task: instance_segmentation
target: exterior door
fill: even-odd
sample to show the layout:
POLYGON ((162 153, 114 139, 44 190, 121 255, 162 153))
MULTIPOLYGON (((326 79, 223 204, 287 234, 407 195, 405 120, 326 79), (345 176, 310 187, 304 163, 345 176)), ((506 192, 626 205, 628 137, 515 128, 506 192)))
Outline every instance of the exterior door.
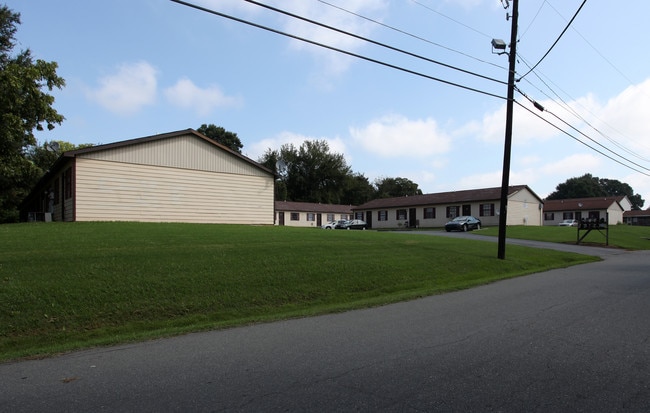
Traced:
POLYGON ((417 227, 417 223, 416 208, 410 208, 409 211, 409 227, 412 228, 413 228, 417 227))
POLYGON ((365 222, 366 220, 367 226, 368 228, 372 228, 372 211, 367 211, 366 213, 366 217, 365 222))
POLYGON ((278 214, 279 224, 280 226, 284 226, 285 224, 285 219, 284 212, 279 212, 278 214))
POLYGON ((462 214, 463 216, 467 216, 472 215, 471 212, 471 205, 462 205, 462 214))
POLYGON ((322 215, 323 214, 319 213, 317 215, 317 225, 318 227, 322 226, 322 215))

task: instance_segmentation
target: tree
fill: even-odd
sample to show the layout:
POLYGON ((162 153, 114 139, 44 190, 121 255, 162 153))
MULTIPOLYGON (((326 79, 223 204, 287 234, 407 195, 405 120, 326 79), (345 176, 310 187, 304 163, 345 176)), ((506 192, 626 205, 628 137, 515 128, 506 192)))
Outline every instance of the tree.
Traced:
POLYGON ((399 178, 383 178, 374 180, 377 193, 376 198, 385 198, 409 196, 422 195, 422 191, 418 188, 418 184, 409 180, 410 179, 398 177, 399 178))
POLYGON ((219 143, 227 147, 236 152, 241 153, 241 149, 243 148, 243 145, 238 137, 236 133, 231 132, 227 131, 222 127, 217 126, 213 124, 205 125, 207 124, 202 124, 197 130, 198 132, 219 143))
POLYGON ((343 188, 343 192, 341 196, 341 204, 352 205, 361 205, 375 198, 376 191, 374 187, 363 174, 355 173, 347 175, 343 188))
POLYGON ((41 145, 35 145, 28 148, 25 154, 27 159, 32 162, 35 166, 39 168, 42 174, 46 173, 54 164, 59 157, 65 152, 69 151, 93 146, 91 143, 76 145, 66 141, 58 140, 54 140, 52 141, 46 141, 41 145))
POLYGON ((43 91, 45 87, 49 92, 56 88, 61 89, 65 84, 64 79, 56 75, 57 63, 34 60, 29 49, 12 55, 16 42, 15 36, 20 20, 20 15, 11 11, 7 6, 1 6, 0 11, 0 164, 0 222, 12 222, 18 219, 18 205, 39 177, 39 169, 25 157, 25 150, 28 146, 37 144, 33 131, 46 129, 51 130, 65 119, 52 107, 55 98, 43 91))
POLYGON ((640 210, 644 204, 644 200, 639 194, 635 194, 631 186, 618 180, 602 179, 595 177, 590 174, 582 175, 584 176, 571 178, 563 183, 557 185, 556 190, 546 198, 550 200, 580 198, 595 197, 618 196, 627 196, 631 203, 634 210, 640 210))
POLYGON ((285 192, 285 200, 293 201, 338 204, 343 202, 342 194, 348 176, 351 172, 345 161, 344 157, 340 154, 330 153, 328 143, 322 139, 313 141, 305 141, 298 149, 292 144, 284 144, 279 151, 269 150, 257 161, 268 168, 274 171, 278 177, 276 184, 276 199, 283 200, 282 198, 277 198, 279 190, 285 192))

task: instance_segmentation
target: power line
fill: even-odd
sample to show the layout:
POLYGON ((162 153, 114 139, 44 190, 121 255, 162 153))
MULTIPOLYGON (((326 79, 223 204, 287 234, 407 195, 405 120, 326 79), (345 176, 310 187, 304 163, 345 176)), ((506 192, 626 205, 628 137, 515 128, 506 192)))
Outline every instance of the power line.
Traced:
POLYGON ((254 0, 243 0, 249 3, 283 14, 290 17, 310 23, 360 40, 394 51, 432 63, 467 74, 505 85, 507 82, 496 79, 454 66, 410 52, 374 40, 352 33, 343 30, 290 12, 268 5, 260 3, 254 0))
POLYGON ((477 61, 483 63, 505 70, 508 69, 499 65, 476 57, 463 52, 438 43, 387 24, 351 11, 323 0, 317 0, 319 2, 344 12, 373 23, 407 36, 441 48, 451 52, 453 52, 477 61))
MULTIPOLYGON (((628 165, 617 159, 590 145, 551 122, 547 119, 515 100, 515 103, 527 111, 561 132, 594 151, 627 168, 650 177, 650 173, 647 173, 628 165)), ((537 102, 529 98, 522 91, 517 88, 517 91, 530 101, 538 110, 546 112, 553 116, 561 122, 593 142, 622 159, 643 169, 650 171, 649 169, 637 164, 605 147, 604 146, 577 129, 553 113, 547 110, 537 102)))
POLYGON ((446 15, 416 0, 410 0, 414 3, 424 8, 449 20, 470 30, 475 32, 484 37, 491 39, 492 37, 472 27, 465 24, 446 15))
POLYGON ((542 62, 555 46, 559 41, 569 27, 577 16, 587 0, 583 0, 582 4, 580 6, 576 12, 567 25, 555 41, 549 49, 535 65, 527 72, 516 81, 518 82, 527 75, 532 71, 542 62))
POLYGON ((506 99, 501 96, 474 88, 428 75, 375 59, 318 42, 272 28, 256 23, 223 13, 200 6, 180 0, 169 0, 171 1, 201 11, 231 20, 257 28, 301 41, 363 60, 414 75, 466 90, 504 100, 506 99))
MULTIPOLYGON (((552 88, 548 84, 540 75, 536 70, 533 74, 562 102, 562 105, 558 104, 563 107, 577 118, 582 121, 604 138, 622 150, 635 157, 643 161, 650 162, 650 159, 643 157, 636 152, 626 147, 594 126, 574 109, 552 88)), ((581 104, 579 100, 575 99, 555 84, 553 84, 557 87, 565 94, 589 113, 595 118, 612 129, 616 131, 616 128, 599 119, 595 114, 581 104)), ((537 89, 548 98, 552 101, 554 101, 554 99, 538 87, 537 89)), ((518 55, 527 66, 530 67, 526 59, 519 55, 518 55)), ((535 86, 527 79, 526 80, 531 86, 535 86)), ((622 135, 620 131, 617 132, 622 135)), ((551 83, 553 82, 549 79, 551 83)))

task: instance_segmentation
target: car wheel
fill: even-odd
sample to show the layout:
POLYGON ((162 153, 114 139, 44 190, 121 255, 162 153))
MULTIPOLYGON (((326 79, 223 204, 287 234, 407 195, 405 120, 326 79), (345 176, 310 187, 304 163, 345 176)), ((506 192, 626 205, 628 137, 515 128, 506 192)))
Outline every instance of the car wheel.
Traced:
POLYGON ((479 224, 477 224, 476 227, 477 230, 480 230, 481 229, 481 225, 479 224))
POLYGON ((451 229, 447 228, 446 229, 445 228, 446 232, 451 232, 451 229))
POLYGON ((364 227, 362 227, 362 230, 366 230, 367 229, 364 225, 364 227))
POLYGON ((462 226, 462 230, 463 232, 467 232, 468 228, 468 227, 466 224, 462 226))
POLYGON ((351 230, 351 227, 348 227, 345 229, 350 230, 351 230))

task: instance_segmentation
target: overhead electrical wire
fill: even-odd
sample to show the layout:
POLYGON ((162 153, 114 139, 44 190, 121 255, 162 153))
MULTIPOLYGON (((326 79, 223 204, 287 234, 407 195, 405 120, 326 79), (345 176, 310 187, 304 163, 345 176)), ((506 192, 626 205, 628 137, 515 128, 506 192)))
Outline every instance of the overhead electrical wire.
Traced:
POLYGON ((201 11, 221 17, 244 24, 311 44, 370 62, 394 69, 400 71, 459 88, 503 100, 507 98, 496 94, 471 87, 439 78, 389 63, 365 56, 335 47, 318 42, 285 32, 266 26, 213 10, 204 7, 180 0, 169 0, 171 1, 201 11))
MULTIPOLYGON (((269 27, 210 9, 181 0, 170 0, 174 2, 201 11, 284 36, 308 43, 363 60, 445 84, 506 101, 505 97, 453 82, 442 79, 372 58, 301 37, 269 27)), ((513 100, 521 107, 563 133, 598 153, 627 168, 648 176, 649 174, 624 163, 585 142, 518 102, 513 100)), ((539 110, 547 113, 601 147, 622 159, 643 169, 650 170, 620 155, 591 138, 545 108, 540 104, 523 93, 520 89, 515 88, 539 110)), ((294 17, 322 26, 341 33, 348 34, 340 29, 332 28, 321 23, 306 19, 299 16, 294 17)), ((252 0, 244 0, 250 3, 257 4, 281 13, 293 16, 292 14, 256 2, 252 0)), ((384 45, 374 41, 352 34, 348 35, 379 45, 384 45)), ((413 56, 417 56, 405 51, 385 45, 387 47, 413 56)), ((527 74, 533 71, 533 67, 527 74)), ((440 63, 435 61, 431 63, 440 63)))
POLYGON ((467 74, 502 84, 507 85, 505 81, 493 78, 470 71, 454 66, 410 52, 377 41, 352 33, 343 30, 290 12, 252 0, 243 0, 247 2, 290 17, 340 33, 378 46, 422 60, 432 63, 467 74))
POLYGON ((451 52, 456 53, 479 62, 486 64, 505 70, 508 68, 476 57, 463 52, 438 43, 398 28, 357 13, 323 0, 315 0, 321 3, 344 12, 355 16, 359 18, 407 36, 441 48, 451 52))
POLYGON ((564 34, 571 25, 574 20, 577 16, 587 0, 583 0, 582 4, 580 6, 576 12, 567 25, 549 49, 535 65, 527 72, 516 80, 518 82, 527 75, 531 72, 542 62, 555 46, 559 41, 564 34))
POLYGON ((587 147, 602 155, 619 164, 627 168, 647 176, 650 176, 650 174, 644 172, 636 169, 630 166, 625 164, 617 159, 614 158, 593 147, 559 127, 522 104, 516 100, 513 102, 522 108, 540 119, 561 132, 587 147))
MULTIPOLYGON (((577 118, 582 121, 590 127, 596 132, 611 143, 618 147, 618 148, 639 159, 646 162, 650 162, 650 159, 647 158, 640 155, 636 152, 626 147, 622 144, 606 134, 594 126, 586 119, 574 109, 551 87, 548 84, 540 75, 536 70, 533 74, 563 103, 561 104, 557 103, 577 118)), ((566 92, 560 88, 560 90, 572 99, 578 105, 582 106, 582 104, 576 99, 572 97, 566 92)), ((541 89, 537 87, 538 90, 548 98, 553 101, 556 101, 554 99, 541 89)), ((526 65, 530 67, 528 63, 519 53, 518 56, 526 65)), ((599 118, 585 107, 584 109, 597 119, 599 118)), ((612 126, 601 120, 600 121, 604 124, 615 130, 612 126)), ((526 79, 529 84, 534 87, 533 83, 526 79)), ((559 88, 555 83, 554 85, 559 88)))
MULTIPOLYGON (((632 161, 606 147, 568 123, 561 118, 550 111, 536 101, 527 96, 527 95, 518 88, 515 89, 528 100, 540 111, 548 113, 567 126, 607 151, 620 158, 640 168, 650 172, 650 168, 647 168, 632 161)), ((647 173, 628 165, 617 159, 595 148, 567 132, 551 122, 547 119, 534 112, 516 100, 514 102, 532 114, 536 116, 560 131, 600 154, 614 161, 627 168, 643 174, 650 177, 650 173, 647 173)))
POLYGON ((492 37, 472 27, 465 24, 446 15, 416 0, 410 0, 414 3, 420 6, 453 22, 477 33, 486 38, 491 39, 492 37))

